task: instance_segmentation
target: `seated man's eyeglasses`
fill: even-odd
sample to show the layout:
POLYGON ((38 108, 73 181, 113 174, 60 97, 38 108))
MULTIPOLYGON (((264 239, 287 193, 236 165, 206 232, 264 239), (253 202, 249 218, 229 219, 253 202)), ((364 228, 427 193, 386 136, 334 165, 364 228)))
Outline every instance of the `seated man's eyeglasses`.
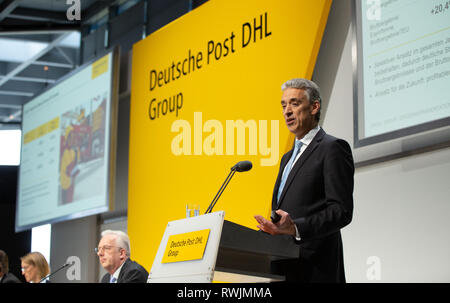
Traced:
POLYGON ((115 246, 114 246, 104 245, 106 246, 98 247, 94 248, 95 253, 97 254, 104 251, 108 251, 112 249, 112 248, 116 248, 123 249, 123 248, 115 246))

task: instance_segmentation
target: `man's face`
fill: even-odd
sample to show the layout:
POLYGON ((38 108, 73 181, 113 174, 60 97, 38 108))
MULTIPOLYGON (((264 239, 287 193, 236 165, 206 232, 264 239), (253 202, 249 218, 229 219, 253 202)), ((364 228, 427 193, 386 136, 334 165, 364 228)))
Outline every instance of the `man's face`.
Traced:
POLYGON ((290 133, 291 131, 299 140, 310 131, 317 123, 314 116, 318 113, 321 104, 317 101, 315 101, 311 104, 304 90, 295 88, 288 88, 283 91, 281 104, 283 109, 283 115, 290 133))
POLYGON ((125 260, 126 256, 125 249, 118 247, 116 243, 116 235, 105 235, 99 242, 97 255, 99 256, 99 261, 103 268, 111 274, 113 274, 117 269, 125 260))

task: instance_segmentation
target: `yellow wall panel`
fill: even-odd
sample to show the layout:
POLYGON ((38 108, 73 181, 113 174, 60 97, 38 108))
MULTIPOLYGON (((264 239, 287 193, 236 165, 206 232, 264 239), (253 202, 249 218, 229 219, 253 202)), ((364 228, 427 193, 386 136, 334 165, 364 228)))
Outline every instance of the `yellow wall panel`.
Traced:
POLYGON ((331 2, 327 0, 309 1, 288 0, 284 1, 252 0, 240 1, 211 0, 133 45, 130 127, 128 230, 133 250, 131 256, 150 270, 167 222, 185 217, 185 204, 192 203, 200 205, 201 213, 205 211, 233 165, 242 160, 252 160, 253 168, 248 172, 236 173, 214 209, 225 211, 226 219, 253 228, 257 225, 252 215, 269 213, 273 188, 281 157, 293 140, 285 126, 280 105, 281 83, 293 77, 311 77, 331 2))

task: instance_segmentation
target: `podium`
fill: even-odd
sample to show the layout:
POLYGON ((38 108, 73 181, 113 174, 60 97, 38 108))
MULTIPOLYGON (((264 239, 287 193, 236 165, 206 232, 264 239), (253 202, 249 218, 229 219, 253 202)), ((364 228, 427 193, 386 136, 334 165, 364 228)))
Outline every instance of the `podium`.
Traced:
POLYGON ((216 264, 214 280, 218 281, 237 282, 265 282, 284 281, 285 278, 283 273, 275 272, 271 262, 286 259, 295 259, 299 257, 299 246, 296 244, 291 236, 274 236, 260 231, 256 231, 241 225, 225 220, 223 227, 216 264))
POLYGON ((265 282, 284 281, 285 277, 282 272, 275 272, 272 264, 279 260, 299 258, 299 247, 291 236, 273 236, 260 231, 256 231, 241 225, 225 220, 223 210, 206 215, 169 222, 165 232, 150 272, 148 282, 152 283, 165 282, 202 283, 215 281, 222 282, 265 282))

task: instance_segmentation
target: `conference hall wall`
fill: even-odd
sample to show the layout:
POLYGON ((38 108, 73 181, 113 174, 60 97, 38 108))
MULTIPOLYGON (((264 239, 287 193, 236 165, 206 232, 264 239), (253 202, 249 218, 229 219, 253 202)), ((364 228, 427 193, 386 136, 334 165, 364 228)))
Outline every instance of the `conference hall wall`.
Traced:
POLYGON ((256 229, 255 214, 269 215, 273 189, 281 156, 292 147, 293 137, 286 128, 281 111, 281 84, 290 78, 299 77, 311 78, 331 3, 329 0, 313 1, 267 1, 255 0, 239 1, 211 0, 142 40, 134 45, 133 50, 130 122, 129 183, 128 198, 128 231, 132 246, 132 256, 150 270, 161 239, 168 222, 186 217, 186 203, 199 204, 201 214, 205 211, 233 165, 238 161, 249 160, 254 164, 252 170, 235 175, 213 210, 224 210, 226 220, 256 229))

